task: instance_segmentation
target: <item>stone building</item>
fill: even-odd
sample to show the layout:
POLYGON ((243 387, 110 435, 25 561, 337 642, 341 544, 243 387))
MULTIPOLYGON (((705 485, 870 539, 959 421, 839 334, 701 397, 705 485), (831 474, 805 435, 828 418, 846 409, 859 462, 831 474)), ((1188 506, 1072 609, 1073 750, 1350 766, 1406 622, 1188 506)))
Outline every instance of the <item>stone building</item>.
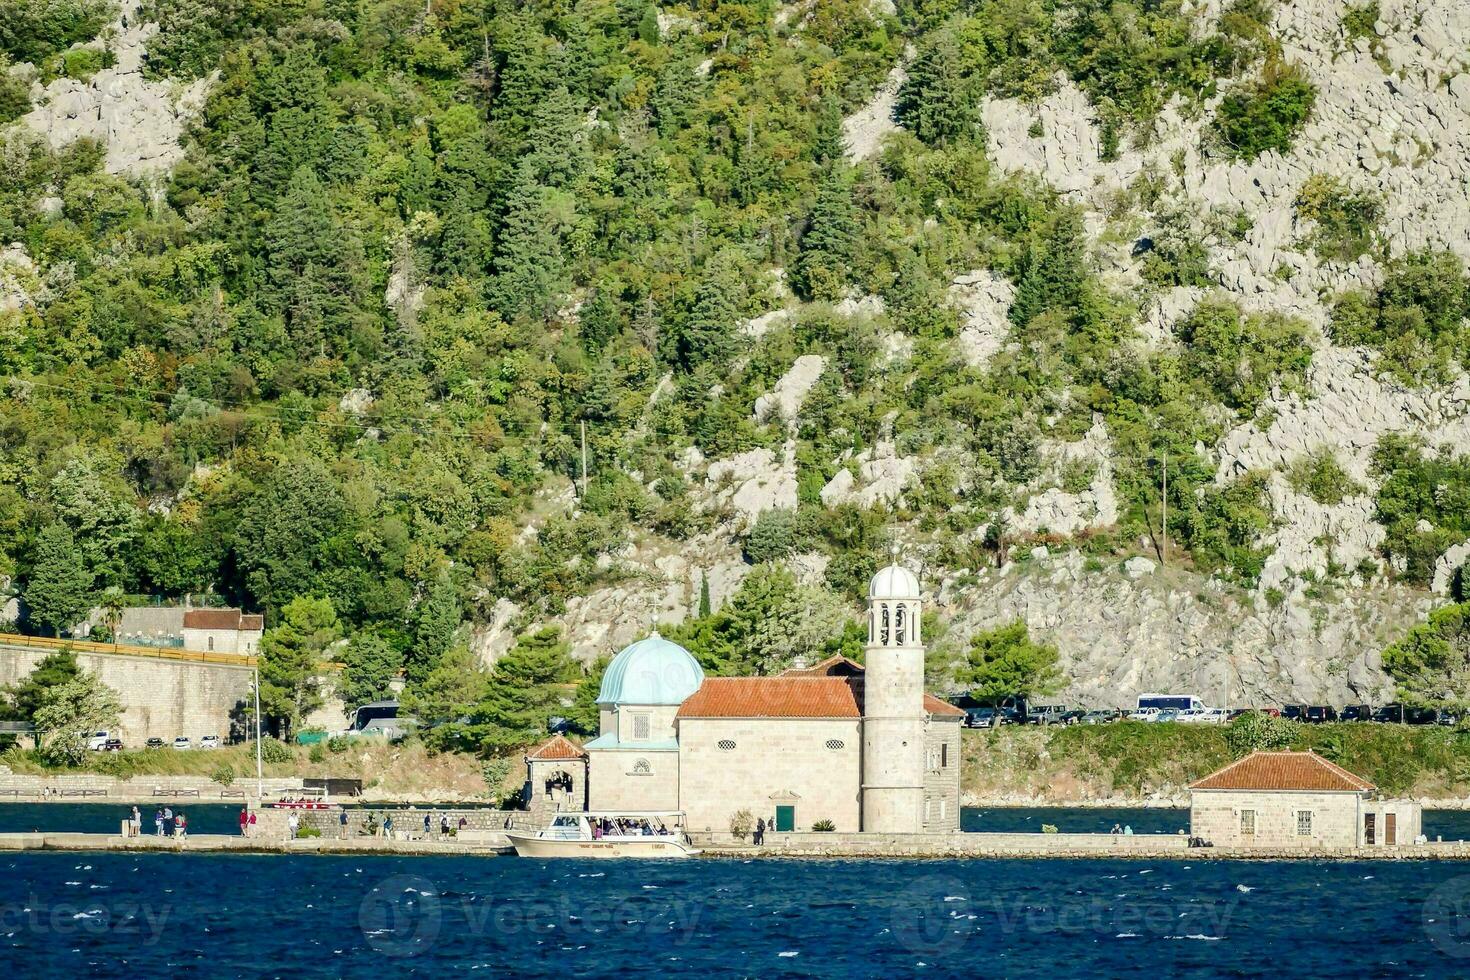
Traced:
POLYGON ((1421 832, 1421 808, 1415 801, 1377 799, 1374 785, 1312 752, 1256 751, 1191 785, 1191 832, 1217 846, 1288 848, 1320 848, 1412 844, 1421 832))
POLYGON ((526 754, 527 777, 523 793, 523 800, 537 826, 544 825, 552 813, 567 810, 587 810, 587 753, 562 735, 555 735, 546 742, 526 754))
POLYGON ((690 829, 725 831, 740 810, 774 823, 777 830, 808 830, 829 823, 837 832, 954 832, 959 828, 960 710, 923 692, 924 651, 920 629, 921 601, 918 580, 907 570, 895 564, 879 572, 870 583, 866 667, 842 656, 772 677, 707 677, 685 649, 655 634, 626 648, 608 666, 599 695, 600 735, 584 746, 588 760, 588 802, 591 809, 683 810, 690 829))
POLYGON ((263 633, 263 616, 256 614, 244 614, 238 608, 222 609, 191 609, 183 613, 182 623, 183 645, 185 649, 197 651, 251 655, 257 654, 263 633))

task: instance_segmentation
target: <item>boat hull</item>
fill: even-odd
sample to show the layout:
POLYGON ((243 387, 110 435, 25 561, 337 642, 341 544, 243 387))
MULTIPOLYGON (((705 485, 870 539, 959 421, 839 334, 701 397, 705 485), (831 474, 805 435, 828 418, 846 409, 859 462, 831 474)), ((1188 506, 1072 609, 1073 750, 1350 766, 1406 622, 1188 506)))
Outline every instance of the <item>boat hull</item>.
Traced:
POLYGON ((542 838, 532 834, 506 833, 518 856, 540 858, 685 858, 697 855, 699 851, 681 842, 662 838, 640 839, 636 838, 587 840, 542 838))

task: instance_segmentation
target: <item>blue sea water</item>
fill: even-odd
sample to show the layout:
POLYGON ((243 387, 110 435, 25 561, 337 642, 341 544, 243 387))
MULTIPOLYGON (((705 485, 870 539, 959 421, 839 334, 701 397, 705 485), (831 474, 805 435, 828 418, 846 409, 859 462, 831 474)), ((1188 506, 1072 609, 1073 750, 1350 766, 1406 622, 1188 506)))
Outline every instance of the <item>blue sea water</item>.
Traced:
POLYGON ((995 861, 755 861, 610 862, 472 858, 26 853, 0 856, 0 961, 10 976, 287 976, 296 978, 476 975, 534 977, 701 975, 709 977, 1082 976, 1456 976, 1470 971, 1470 872, 1453 862, 995 861))

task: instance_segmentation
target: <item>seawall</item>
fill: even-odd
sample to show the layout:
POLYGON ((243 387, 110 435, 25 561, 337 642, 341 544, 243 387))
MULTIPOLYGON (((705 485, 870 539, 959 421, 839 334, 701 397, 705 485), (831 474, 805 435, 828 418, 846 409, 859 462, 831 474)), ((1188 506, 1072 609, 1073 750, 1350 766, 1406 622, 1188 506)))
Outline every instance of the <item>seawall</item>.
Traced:
MULTIPOLYGON (((95 675, 117 693, 123 707, 119 735, 128 747, 142 747, 151 736, 170 740, 180 734, 196 740, 209 733, 224 738, 230 734, 232 717, 238 718, 253 694, 253 669, 249 664, 209 663, 172 658, 76 649, 77 664, 95 675)), ((0 686, 21 682, 52 649, 20 645, 0 639, 0 686)))

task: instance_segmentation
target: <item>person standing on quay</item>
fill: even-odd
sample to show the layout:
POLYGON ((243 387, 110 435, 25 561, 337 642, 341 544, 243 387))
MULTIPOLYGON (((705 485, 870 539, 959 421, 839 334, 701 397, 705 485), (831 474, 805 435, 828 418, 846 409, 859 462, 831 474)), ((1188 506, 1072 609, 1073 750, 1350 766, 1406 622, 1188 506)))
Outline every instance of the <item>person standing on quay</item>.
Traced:
POLYGON ((288 839, 292 840, 296 839, 299 823, 299 816, 293 811, 288 818, 288 839))
POLYGON ((257 814, 253 811, 249 812, 248 827, 248 831, 247 836, 253 837, 256 823, 257 821, 257 814))
POLYGON ((242 807, 238 817, 239 829, 240 835, 244 837, 248 836, 249 816, 247 807, 242 807))
POLYGON ((164 836, 164 817, 162 809, 156 809, 155 816, 155 820, 156 836, 160 837, 164 836))
POLYGON ((131 807, 130 828, 130 836, 135 838, 140 836, 141 822, 141 812, 136 804, 131 807))
POLYGON ((174 832, 174 814, 171 806, 165 806, 163 813, 163 822, 164 836, 168 837, 172 837, 174 832))
POLYGON ((347 810, 345 806, 340 807, 339 820, 339 838, 343 840, 347 839, 348 827, 348 814, 347 810))

